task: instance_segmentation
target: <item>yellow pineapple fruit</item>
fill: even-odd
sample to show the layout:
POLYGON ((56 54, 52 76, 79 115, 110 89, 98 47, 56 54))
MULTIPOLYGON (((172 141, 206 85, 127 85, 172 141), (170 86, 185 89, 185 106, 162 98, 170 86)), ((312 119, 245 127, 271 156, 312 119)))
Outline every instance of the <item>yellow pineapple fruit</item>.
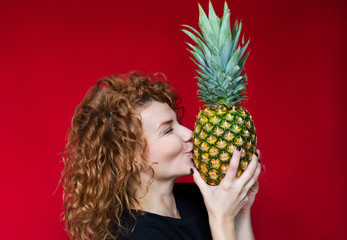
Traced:
POLYGON ((232 32, 230 28, 230 11, 226 2, 224 6, 224 13, 221 20, 217 17, 210 1, 209 6, 209 18, 199 4, 199 25, 201 33, 189 26, 182 25, 190 30, 182 29, 198 46, 187 43, 191 49, 190 51, 195 58, 194 63, 198 66, 197 75, 199 89, 198 94, 202 101, 206 103, 203 110, 199 112, 195 125, 193 140, 194 149, 193 153, 194 157, 194 163, 203 179, 210 185, 218 185, 225 175, 230 163, 231 158, 236 147, 240 146, 242 150, 239 168, 237 174, 239 177, 247 167, 255 150, 257 141, 255 127, 251 116, 241 105, 246 99, 245 92, 246 94, 247 77, 244 70, 244 65, 249 53, 245 53, 249 43, 244 44, 244 37, 242 37, 242 44, 238 45, 242 24, 236 20, 232 32))

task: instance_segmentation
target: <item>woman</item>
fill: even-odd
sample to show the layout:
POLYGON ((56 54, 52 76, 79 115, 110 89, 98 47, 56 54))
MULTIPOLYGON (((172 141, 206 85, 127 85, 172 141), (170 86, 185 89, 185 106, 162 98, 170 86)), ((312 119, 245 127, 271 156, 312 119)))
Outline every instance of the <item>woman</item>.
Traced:
POLYGON ((67 144, 63 152, 64 168, 62 175, 64 191, 64 218, 69 236, 73 239, 234 239, 254 239, 250 217, 250 210, 257 192, 260 167, 257 156, 253 156, 252 162, 240 178, 235 178, 240 156, 240 147, 234 152, 228 172, 220 185, 213 187, 206 184, 192 164, 192 132, 178 123, 178 117, 180 108, 177 104, 178 96, 160 74, 150 75, 134 72, 127 75, 115 75, 99 81, 86 95, 76 109, 69 132, 67 144), (175 184, 176 178, 192 174, 196 184, 175 184), (151 80, 156 77, 160 78, 156 81, 151 80))

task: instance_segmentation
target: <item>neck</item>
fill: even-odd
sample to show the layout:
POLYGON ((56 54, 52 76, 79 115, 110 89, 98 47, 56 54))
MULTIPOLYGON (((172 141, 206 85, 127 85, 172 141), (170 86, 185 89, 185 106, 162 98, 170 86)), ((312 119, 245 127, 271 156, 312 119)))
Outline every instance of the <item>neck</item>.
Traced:
POLYGON ((151 184, 148 185, 148 179, 142 179, 141 184, 136 194, 136 198, 138 199, 138 203, 133 204, 133 208, 144 211, 157 214, 162 216, 166 216, 174 218, 180 218, 179 212, 178 212, 175 199, 173 193, 173 188, 175 181, 165 182, 159 182, 154 180, 151 184))

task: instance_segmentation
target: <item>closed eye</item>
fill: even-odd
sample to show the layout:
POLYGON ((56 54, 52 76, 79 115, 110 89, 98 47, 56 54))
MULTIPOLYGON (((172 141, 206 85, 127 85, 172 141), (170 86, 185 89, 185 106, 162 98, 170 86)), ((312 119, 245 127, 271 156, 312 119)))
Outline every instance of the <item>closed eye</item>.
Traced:
POLYGON ((172 132, 174 129, 171 127, 167 129, 164 131, 164 134, 168 134, 172 132))

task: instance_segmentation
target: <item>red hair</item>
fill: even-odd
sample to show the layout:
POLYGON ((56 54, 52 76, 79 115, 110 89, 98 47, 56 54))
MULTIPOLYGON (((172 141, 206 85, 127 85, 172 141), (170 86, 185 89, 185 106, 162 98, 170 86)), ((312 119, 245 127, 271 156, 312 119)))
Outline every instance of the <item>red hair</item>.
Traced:
POLYGON ((136 109, 152 101, 164 102, 169 104, 176 112, 180 109, 177 105, 178 96, 162 74, 150 75, 138 72, 133 72, 126 75, 114 75, 98 81, 96 85, 89 90, 83 100, 76 108, 68 134, 67 143, 62 154, 64 167, 61 177, 63 187, 64 219, 67 231, 71 239, 77 240, 116 238, 120 235, 123 229, 121 218, 126 211, 133 216, 131 212, 131 202, 136 201, 134 192, 129 191, 130 184, 139 184, 139 167, 145 167, 153 171, 150 164, 144 157, 146 142, 142 133, 141 122, 136 113, 136 109), (160 79, 152 81, 155 77, 160 79))

